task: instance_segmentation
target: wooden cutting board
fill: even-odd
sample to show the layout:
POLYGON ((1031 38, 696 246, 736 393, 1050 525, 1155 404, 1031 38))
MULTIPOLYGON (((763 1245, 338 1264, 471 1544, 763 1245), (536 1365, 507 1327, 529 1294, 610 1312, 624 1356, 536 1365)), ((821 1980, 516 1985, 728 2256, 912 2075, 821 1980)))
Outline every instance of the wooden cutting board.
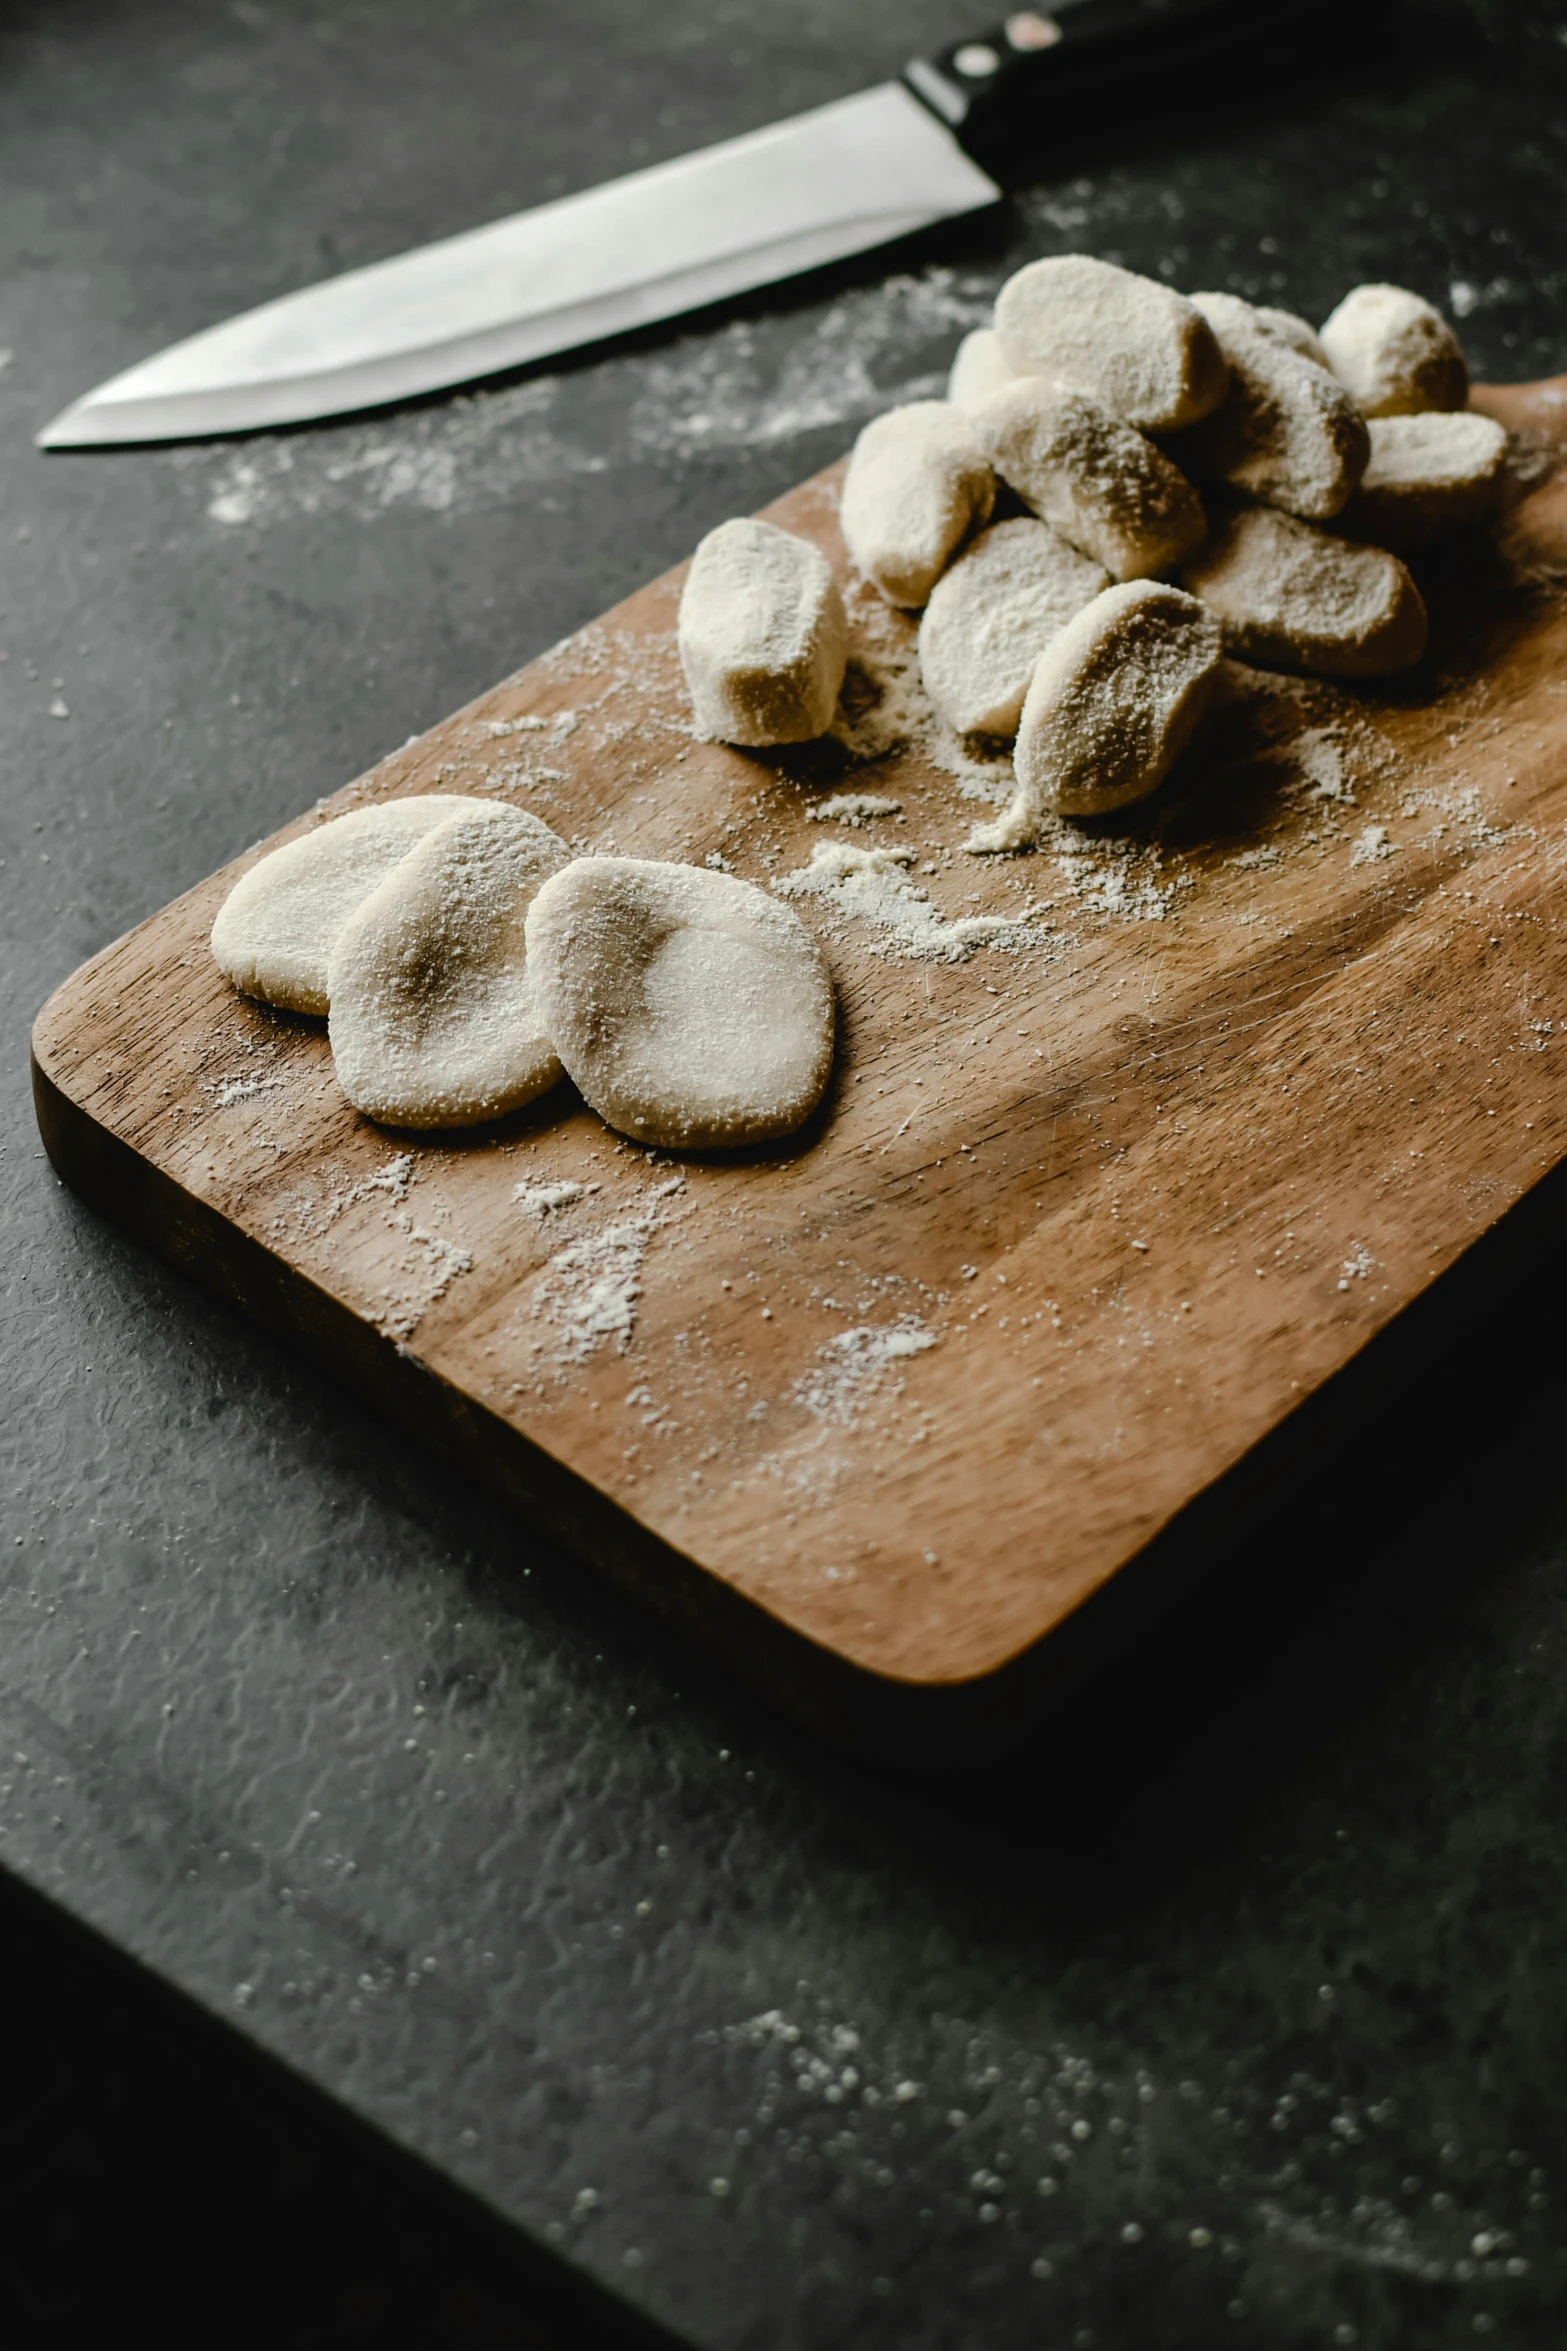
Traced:
MULTIPOLYGON (((33 1038, 39 1123, 61 1175, 103 1210, 434 1441, 805 1719, 838 1738, 924 1752, 994 1734, 1027 1702, 1045 1638, 1343 1366, 1557 1161, 1567 1140, 1567 662, 1567 483, 1550 478, 1567 430, 1567 379, 1476 398, 1525 436, 1537 482, 1499 537, 1454 548, 1426 572, 1434 650, 1419 675, 1373 691, 1271 681, 1254 674, 1153 808, 1061 835, 1029 859, 975 860, 961 846, 1000 778, 940 739, 912 681, 910 624, 855 592, 850 741, 758 756, 691 741, 673 641, 679 572, 656 582, 275 836, 384 797, 443 789, 516 799, 581 847, 709 862, 786 889, 824 939, 840 989, 841 1051, 830 1105, 790 1146, 732 1157, 650 1154, 616 1141, 567 1086, 494 1131, 437 1139, 378 1131, 345 1106, 321 1024, 274 1014, 230 991, 205 946, 212 915, 255 849, 85 964, 43 1008, 33 1038)), ((843 563, 831 471, 768 509, 843 563)))

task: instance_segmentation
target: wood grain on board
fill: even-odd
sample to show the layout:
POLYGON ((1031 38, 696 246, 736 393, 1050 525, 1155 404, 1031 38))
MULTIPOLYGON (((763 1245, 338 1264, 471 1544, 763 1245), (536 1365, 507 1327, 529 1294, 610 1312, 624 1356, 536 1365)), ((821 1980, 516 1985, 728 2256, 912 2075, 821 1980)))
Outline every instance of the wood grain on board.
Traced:
MULTIPOLYGON (((1539 482, 1492 540, 1467 542, 1426 568, 1434 648, 1421 673, 1374 690, 1252 679, 1153 805, 1000 862, 962 854, 985 781, 934 736, 906 681, 913 627, 859 590, 850 599, 862 656, 847 696, 860 757, 834 744, 758 756, 691 741, 673 645, 678 571, 654 583, 277 835, 375 799, 440 788, 515 798, 581 847, 707 861, 776 885, 826 841, 903 852, 928 909, 894 933, 819 895, 792 900, 823 937, 840 988, 841 1052, 829 1106, 790 1146, 736 1157, 651 1155, 613 1138, 567 1086, 493 1131, 432 1139, 377 1130, 342 1101, 322 1024, 277 1015, 232 993, 205 945, 214 911, 256 848, 89 961, 44 1007, 34 1037, 40 1124, 59 1170, 103 1210, 325 1361, 820 1727, 847 1737, 875 1697, 981 1696, 1360 1349, 1564 1155, 1567 994, 1567 484, 1550 473, 1567 421, 1567 379, 1476 397, 1525 436, 1539 482), (900 813, 821 822, 824 804, 845 792, 896 800, 900 813), (980 913, 1014 918, 1001 943, 977 947, 944 924, 980 913), (565 1183, 581 1196, 544 1211, 526 1188, 565 1183)), ((831 472, 767 510, 842 561, 831 472)))

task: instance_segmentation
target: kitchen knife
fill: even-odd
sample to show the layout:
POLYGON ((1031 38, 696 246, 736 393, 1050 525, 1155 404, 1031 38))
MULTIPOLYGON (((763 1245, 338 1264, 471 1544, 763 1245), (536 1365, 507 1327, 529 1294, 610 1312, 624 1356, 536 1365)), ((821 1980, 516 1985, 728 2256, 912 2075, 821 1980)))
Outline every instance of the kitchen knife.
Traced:
POLYGON ((345 274, 256 308, 173 346, 84 395, 37 436, 44 448, 171 440, 285 425, 377 406, 474 380, 671 316, 890 241, 997 201, 1003 190, 980 162, 1022 124, 1048 125, 1079 96, 1184 66, 1196 54, 1279 14, 1253 0, 1058 0, 1049 14, 1018 10, 996 31, 911 62, 901 79, 775 125, 345 274))

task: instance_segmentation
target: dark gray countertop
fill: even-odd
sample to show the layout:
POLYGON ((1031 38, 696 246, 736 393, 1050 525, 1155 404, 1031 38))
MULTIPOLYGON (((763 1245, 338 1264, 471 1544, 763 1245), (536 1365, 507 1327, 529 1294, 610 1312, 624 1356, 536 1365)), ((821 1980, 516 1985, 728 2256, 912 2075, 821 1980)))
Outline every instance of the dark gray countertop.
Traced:
POLYGON ((1321 313, 1357 278, 1392 276, 1455 305, 1480 372, 1533 377, 1565 365, 1567 28, 1494 0, 1454 19, 1408 18, 1370 60, 1336 31, 1326 74, 1080 148, 1014 210, 898 256, 483 394, 286 438, 45 461, 30 432, 91 383, 187 331, 309 278, 861 86, 961 26, 934 0, 842 8, 399 0, 15 0, 0 31, 0 546, 0 949, 6 994, 4 1543, 0 1555, 0 1855, 13 1873, 351 2112, 703 2351, 1008 2351, 1009 2346, 1444 2346, 1555 2341, 1567 2269, 1564 2017, 1567 1550, 1560 1263, 1542 1260, 1190 1605, 1003 1769, 935 1782, 876 1774, 817 1752, 320 1380, 80 1209, 43 1162, 26 1097, 25 1026, 73 964, 258 836, 841 449, 866 413, 928 385, 1017 258, 1075 246, 1321 313))

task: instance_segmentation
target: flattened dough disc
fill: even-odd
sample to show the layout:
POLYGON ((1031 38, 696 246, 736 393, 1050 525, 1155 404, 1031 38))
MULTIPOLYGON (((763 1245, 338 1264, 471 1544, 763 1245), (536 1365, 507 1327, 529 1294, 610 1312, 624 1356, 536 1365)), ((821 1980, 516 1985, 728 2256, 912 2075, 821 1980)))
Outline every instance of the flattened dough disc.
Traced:
POLYGON ((539 1013, 526 958, 524 915, 541 882, 570 859, 566 846, 539 819, 504 803, 479 803, 434 830, 362 903, 341 933, 329 967, 330 1037, 339 1080, 355 1108, 387 1124, 421 1128, 473 1125, 499 1116, 536 1097, 555 1082, 561 1068, 539 1013))
POLYGON ((695 1148, 738 1144, 786 1135, 806 1118, 822 1096, 831 1068, 834 1032, 833 987, 820 947, 798 918, 766 893, 731 876, 678 864, 608 857, 579 860, 542 887, 526 919, 529 957, 544 1017, 562 1062, 587 1101, 615 1130, 652 1145, 695 1148))
POLYGON ((328 1012, 327 974, 331 953, 344 924, 366 896, 437 826, 461 811, 492 805, 463 795, 420 795, 352 811, 288 843, 263 858, 240 879, 220 908, 211 933, 212 953, 227 977, 243 992, 285 1010, 320 1015, 328 1012))

